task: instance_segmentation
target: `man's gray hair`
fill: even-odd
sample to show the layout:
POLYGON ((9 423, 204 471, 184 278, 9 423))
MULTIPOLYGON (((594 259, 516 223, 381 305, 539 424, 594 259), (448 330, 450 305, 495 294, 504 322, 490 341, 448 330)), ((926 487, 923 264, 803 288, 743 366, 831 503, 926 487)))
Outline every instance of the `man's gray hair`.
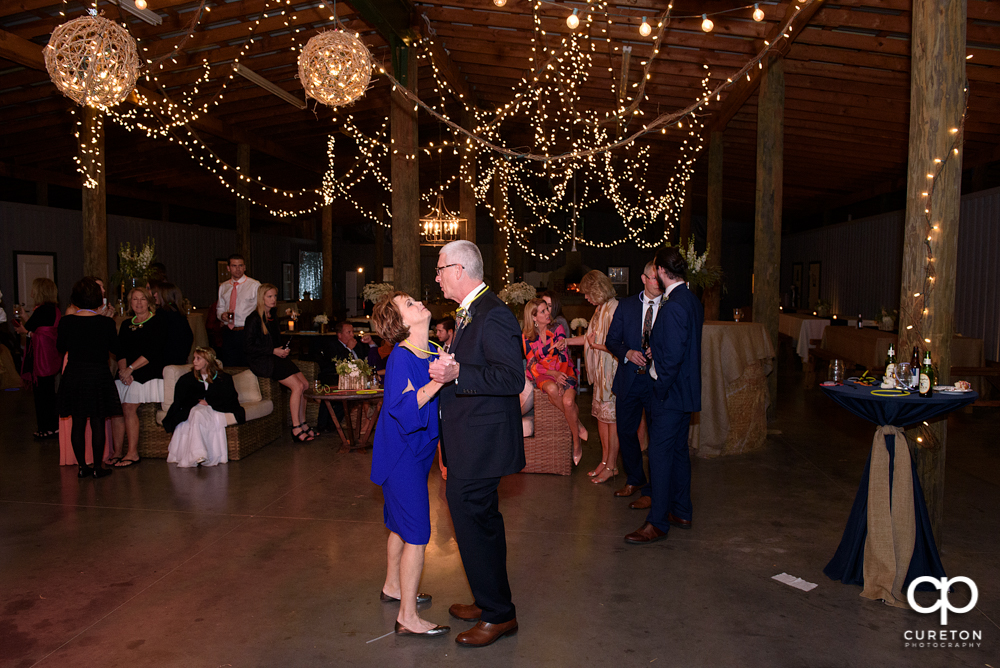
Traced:
POLYGON ((465 240, 458 240, 449 243, 442 247, 439 255, 447 257, 449 262, 460 264, 471 279, 483 280, 483 261, 481 253, 477 246, 472 242, 465 240))
POLYGON ((652 270, 652 271, 655 277, 656 273, 655 263, 652 259, 645 265, 644 270, 644 274, 650 270, 652 270))

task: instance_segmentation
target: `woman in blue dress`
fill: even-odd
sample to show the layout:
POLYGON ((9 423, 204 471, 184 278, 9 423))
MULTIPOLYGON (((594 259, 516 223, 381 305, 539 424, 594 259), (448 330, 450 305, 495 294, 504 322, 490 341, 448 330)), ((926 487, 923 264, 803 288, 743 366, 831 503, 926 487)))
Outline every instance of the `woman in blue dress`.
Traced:
POLYGON ((387 547, 387 575, 379 598, 384 602, 401 602, 394 631, 401 635, 441 636, 448 633, 451 627, 435 625, 419 617, 416 604, 430 602, 431 596, 417 592, 431 530, 427 482, 439 438, 437 393, 442 385, 429 379, 429 364, 438 353, 431 349, 429 341, 430 310, 407 294, 398 291, 383 297, 373 309, 372 325, 381 337, 396 344, 387 361, 383 405, 375 433, 371 481, 382 486, 385 523, 390 532, 387 547))

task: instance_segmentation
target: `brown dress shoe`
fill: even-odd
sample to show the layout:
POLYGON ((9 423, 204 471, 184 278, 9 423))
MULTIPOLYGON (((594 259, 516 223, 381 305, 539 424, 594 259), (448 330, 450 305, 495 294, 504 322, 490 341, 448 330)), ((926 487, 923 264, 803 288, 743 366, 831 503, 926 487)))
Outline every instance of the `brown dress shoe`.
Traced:
POLYGON ((647 522, 638 530, 625 536, 624 541, 631 544, 648 544, 664 538, 667 536, 666 532, 660 530, 652 524, 647 522))
POLYGON ((633 495, 641 489, 641 487, 633 485, 627 484, 625 486, 618 490, 614 492, 614 497, 629 497, 633 495))
POLYGON ((682 529, 690 530, 692 527, 692 522, 689 520, 684 520, 677 517, 670 513, 667 517, 668 522, 672 525, 682 529))
POLYGON ((640 496, 639 499, 629 504, 629 509, 647 509, 651 507, 652 501, 650 496, 640 496))
POLYGON ((456 643, 472 647, 483 647, 491 644, 503 636, 516 633, 518 629, 518 624, 516 618, 504 623, 496 624, 480 621, 471 629, 465 632, 459 634, 456 638, 456 643))
POLYGON ((483 610, 474 604, 469 605, 457 603, 449 607, 449 613, 456 618, 465 621, 479 621, 483 610))

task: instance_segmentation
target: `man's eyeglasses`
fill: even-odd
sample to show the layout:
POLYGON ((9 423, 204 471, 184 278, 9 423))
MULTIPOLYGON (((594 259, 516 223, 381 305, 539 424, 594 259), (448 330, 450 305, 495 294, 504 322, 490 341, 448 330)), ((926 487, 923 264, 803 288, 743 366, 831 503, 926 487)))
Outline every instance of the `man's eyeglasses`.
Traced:
POLYGON ((451 267, 458 266, 463 266, 459 263, 453 263, 444 266, 438 267, 435 268, 436 273, 439 277, 441 273, 441 272, 446 269, 451 267))

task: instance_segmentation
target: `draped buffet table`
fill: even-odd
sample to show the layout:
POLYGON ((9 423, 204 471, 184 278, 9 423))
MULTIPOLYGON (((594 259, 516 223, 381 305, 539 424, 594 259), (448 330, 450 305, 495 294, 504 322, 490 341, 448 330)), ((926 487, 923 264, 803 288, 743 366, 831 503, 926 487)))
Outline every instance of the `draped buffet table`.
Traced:
POLYGON ((709 321, 704 323, 702 338, 702 411, 693 416, 689 437, 689 444, 692 454, 702 457, 739 454, 756 450, 763 446, 767 435, 766 410, 769 403, 766 376, 771 372, 774 350, 763 324, 709 321))
POLYGON ((809 355, 810 343, 810 339, 822 339, 824 331, 830 324, 830 319, 819 318, 805 313, 783 313, 779 314, 779 333, 786 335, 793 339, 797 354, 805 361, 809 355))

